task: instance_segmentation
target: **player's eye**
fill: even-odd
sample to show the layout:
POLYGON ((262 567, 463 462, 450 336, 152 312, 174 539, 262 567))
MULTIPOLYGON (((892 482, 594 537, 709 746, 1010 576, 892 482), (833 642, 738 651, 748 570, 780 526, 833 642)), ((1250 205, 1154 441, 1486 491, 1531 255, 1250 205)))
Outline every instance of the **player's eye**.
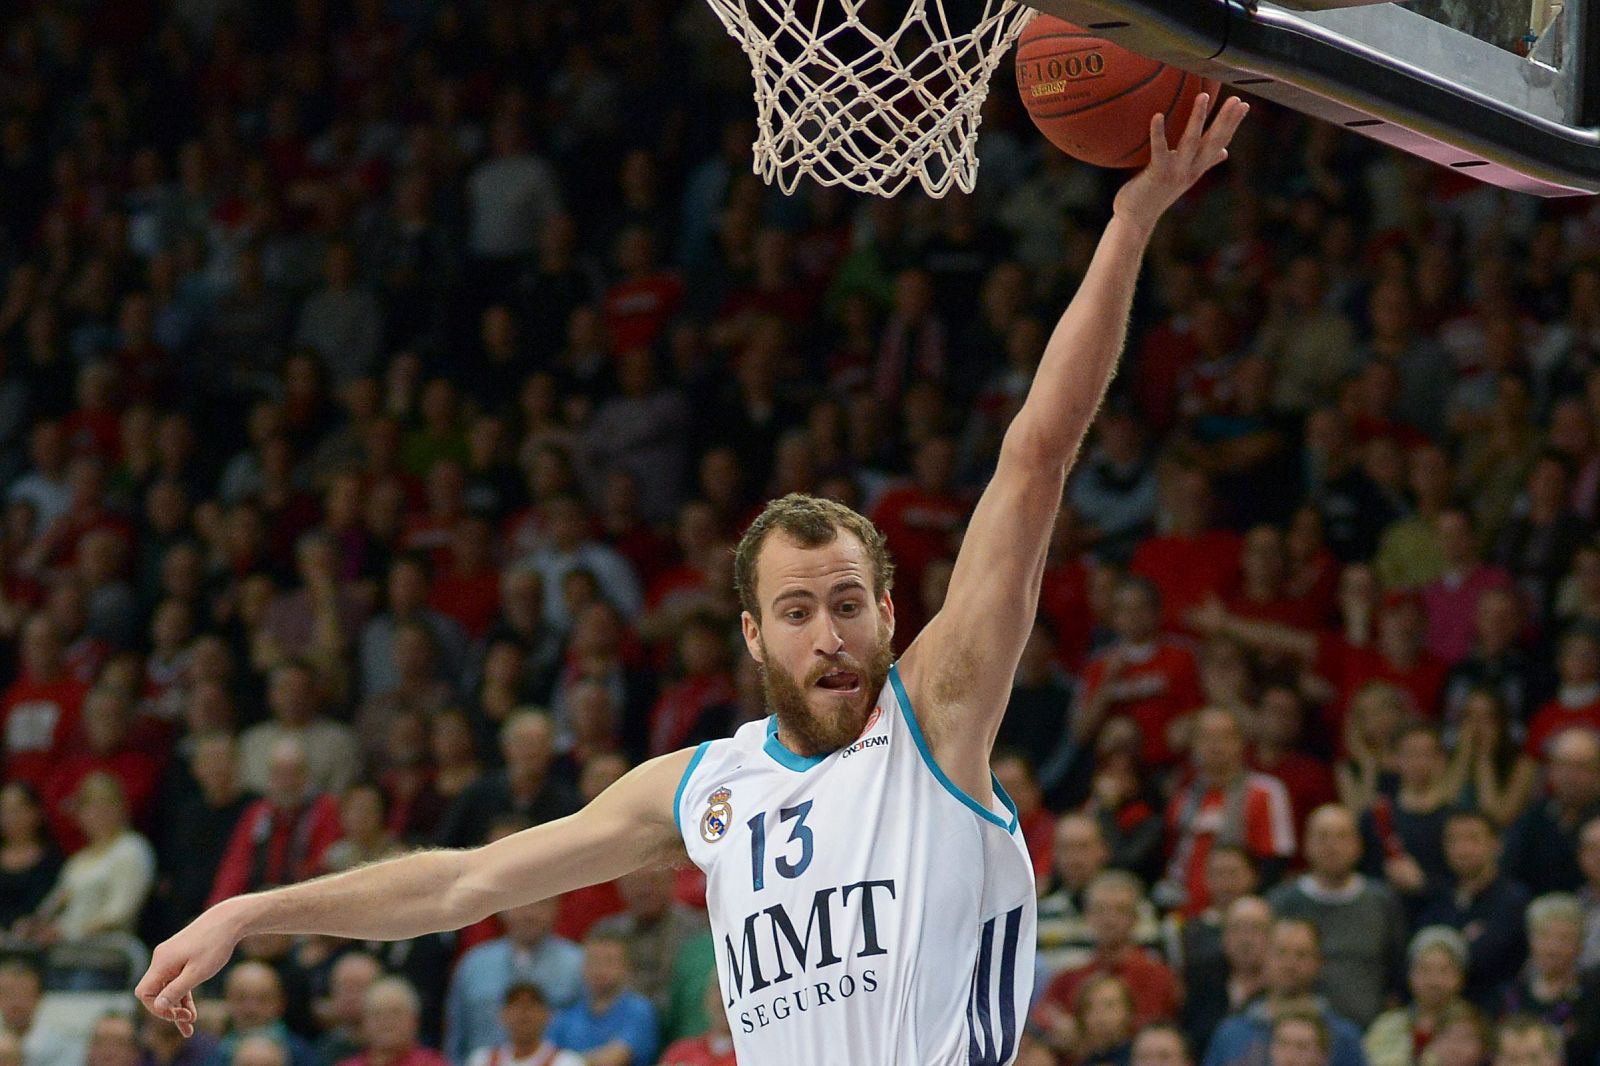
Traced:
POLYGON ((860 606, 858 602, 852 600, 841 603, 839 609, 842 613, 849 614, 858 613, 860 606))
POLYGON ((795 622, 802 621, 805 616, 805 610, 796 608, 786 612, 785 617, 788 621, 795 622))

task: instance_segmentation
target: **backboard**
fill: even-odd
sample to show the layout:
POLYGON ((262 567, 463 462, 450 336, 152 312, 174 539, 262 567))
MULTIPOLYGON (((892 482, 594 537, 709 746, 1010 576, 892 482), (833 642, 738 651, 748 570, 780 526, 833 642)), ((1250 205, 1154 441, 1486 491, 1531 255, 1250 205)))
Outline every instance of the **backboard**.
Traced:
POLYGON ((1545 197, 1600 193, 1600 0, 1416 0, 1402 5, 1371 0, 1026 0, 1032 6, 1084 26, 1135 51, 1227 83, 1504 187, 1545 197))

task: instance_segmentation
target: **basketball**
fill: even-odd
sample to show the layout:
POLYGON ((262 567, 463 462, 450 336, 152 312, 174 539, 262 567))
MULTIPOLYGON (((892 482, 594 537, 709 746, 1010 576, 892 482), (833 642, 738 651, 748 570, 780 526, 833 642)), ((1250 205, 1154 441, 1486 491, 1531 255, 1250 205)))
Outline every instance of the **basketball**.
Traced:
POLYGON ((1104 168, 1138 168, 1149 163, 1150 119, 1156 113, 1166 114, 1168 144, 1177 145, 1196 97, 1204 91, 1216 98, 1219 83, 1164 64, 1128 50, 1061 19, 1039 13, 1024 30, 1018 43, 1015 64, 1019 93, 1035 125, 1052 144, 1073 157, 1104 168))

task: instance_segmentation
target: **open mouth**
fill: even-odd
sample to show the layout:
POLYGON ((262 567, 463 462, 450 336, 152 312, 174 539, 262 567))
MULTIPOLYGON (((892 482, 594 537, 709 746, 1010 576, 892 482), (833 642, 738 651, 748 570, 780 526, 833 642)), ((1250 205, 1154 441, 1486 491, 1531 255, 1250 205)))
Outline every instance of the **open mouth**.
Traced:
POLYGON ((823 675, 815 684, 819 687, 831 691, 847 694, 858 692, 861 687, 861 677, 852 671, 836 670, 823 675))

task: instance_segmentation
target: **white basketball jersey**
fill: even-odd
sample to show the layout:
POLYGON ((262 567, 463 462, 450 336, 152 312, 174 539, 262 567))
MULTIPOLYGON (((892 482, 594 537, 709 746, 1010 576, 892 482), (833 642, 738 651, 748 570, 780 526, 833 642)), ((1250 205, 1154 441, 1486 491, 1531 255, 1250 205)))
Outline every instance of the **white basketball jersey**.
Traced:
POLYGON ((1033 984, 1036 926, 1035 881, 1013 804, 996 783, 992 810, 961 792, 935 764, 894 667, 859 740, 824 757, 798 757, 778 742, 775 718, 745 725, 731 738, 701 745, 686 770, 675 801, 675 814, 690 857, 707 875, 707 897, 721 988, 739 1061, 765 1066, 1002 1066, 1015 1059, 1033 984))

